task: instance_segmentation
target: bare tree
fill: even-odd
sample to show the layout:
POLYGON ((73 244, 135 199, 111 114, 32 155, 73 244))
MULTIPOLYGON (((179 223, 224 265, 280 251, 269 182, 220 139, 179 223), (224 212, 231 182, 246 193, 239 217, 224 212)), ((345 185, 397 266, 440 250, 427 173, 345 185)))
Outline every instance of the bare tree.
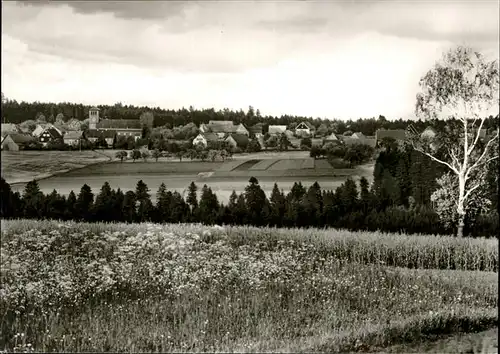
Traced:
POLYGON ((499 69, 497 60, 488 61, 483 55, 467 47, 459 46, 445 53, 442 58, 419 82, 421 91, 417 96, 416 111, 417 116, 422 119, 448 119, 447 130, 438 134, 436 141, 440 143, 440 152, 435 148, 436 144, 429 144, 428 139, 421 138, 414 129, 410 127, 410 140, 415 150, 420 152, 437 162, 448 167, 458 182, 458 191, 455 202, 458 223, 457 236, 462 238, 467 208, 470 200, 476 195, 475 190, 482 187, 486 168, 490 161, 499 157, 496 148, 499 135, 498 122, 499 86, 499 69), (497 115, 496 124, 486 137, 482 133, 485 121, 490 113, 497 115))

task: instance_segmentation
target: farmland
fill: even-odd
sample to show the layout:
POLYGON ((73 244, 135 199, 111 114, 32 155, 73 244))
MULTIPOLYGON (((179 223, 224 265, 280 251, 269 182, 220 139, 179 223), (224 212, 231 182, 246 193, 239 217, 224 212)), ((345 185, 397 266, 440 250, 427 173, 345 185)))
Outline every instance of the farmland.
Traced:
POLYGON ((75 169, 87 166, 91 164, 108 161, 109 157, 103 153, 92 151, 22 151, 16 152, 12 151, 1 151, 1 173, 3 178, 9 183, 27 182, 33 179, 47 178, 53 175, 66 172, 75 169))
MULTIPOLYGON (((302 152, 291 152, 290 154, 278 153, 247 154, 224 162, 178 160, 152 161, 145 162, 141 161, 122 163, 117 161, 89 166, 38 181, 41 189, 44 193, 49 193, 54 189, 65 195, 69 194, 71 190, 78 192, 83 184, 87 183, 96 193, 107 180, 113 188, 120 188, 125 191, 134 190, 138 180, 143 180, 151 190, 153 197, 161 183, 165 183, 168 189, 185 194, 188 185, 193 181, 200 187, 204 184, 212 188, 222 202, 227 203, 229 197, 233 190, 239 193, 244 191, 251 176, 258 178, 260 185, 269 197, 275 181, 283 191, 289 191, 294 183, 300 181, 307 187, 311 185, 316 181, 325 189, 334 189, 344 182, 347 176, 352 176, 356 181, 361 175, 371 179, 373 166, 369 164, 352 169, 335 169, 325 160, 314 160, 308 157, 302 152)), ((12 184, 13 191, 23 191, 24 183, 12 184)))
POLYGON ((247 352, 284 351, 331 352, 382 351, 386 348, 400 353, 411 347, 416 353, 429 340, 440 339, 442 351, 447 352, 446 342, 455 349, 464 347, 436 336, 494 330, 498 324, 498 239, 465 239, 423 235, 411 236, 336 230, 310 230, 239 227, 211 227, 199 225, 110 224, 23 220, 2 221, 2 296, 0 300, 2 315, 0 349, 34 349, 40 351, 139 351, 158 352, 199 351, 247 352))

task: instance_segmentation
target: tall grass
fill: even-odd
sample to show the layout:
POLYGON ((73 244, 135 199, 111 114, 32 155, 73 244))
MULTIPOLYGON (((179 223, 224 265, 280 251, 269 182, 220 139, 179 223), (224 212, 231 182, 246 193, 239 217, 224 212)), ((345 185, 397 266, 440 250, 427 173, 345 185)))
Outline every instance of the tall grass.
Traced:
MULTIPOLYGON (((333 256, 338 259, 350 262, 377 264, 400 267, 422 269, 430 269, 473 270, 498 272, 499 255, 498 238, 458 238, 451 236, 388 234, 380 232, 355 232, 333 229, 305 229, 261 228, 241 226, 220 228, 216 227, 207 227, 200 224, 168 224, 160 226, 163 232, 178 234, 195 233, 201 235, 205 232, 210 232, 209 242, 222 241, 235 248, 245 245, 254 246, 271 250, 276 249, 284 241, 291 243, 290 246, 308 244, 310 253, 322 256, 333 256)), ((5 241, 12 235, 35 229, 47 233, 58 228, 59 221, 18 220, 8 221, 2 220, 2 237, 5 241)), ((147 231, 147 224, 91 223, 64 223, 77 231, 87 230, 94 234, 118 231, 131 235, 147 231)))
POLYGON ((252 228, 208 228, 201 225, 103 224, 86 224, 21 220, 2 222, 0 310, 0 349, 34 349, 42 351, 147 351, 151 352, 224 351, 254 352, 271 351, 363 351, 370 347, 383 347, 403 341, 415 341, 438 332, 475 331, 497 325, 498 273, 478 270, 484 268, 497 269, 486 261, 473 265, 452 258, 464 254, 467 259, 485 259, 485 254, 498 259, 497 240, 464 240, 444 237, 377 235, 339 231, 260 229, 252 228), (415 262, 410 254, 421 246, 439 260, 420 252, 415 262), (450 256, 444 251, 443 243, 462 251, 450 256), (453 270, 442 259, 449 260, 458 268, 475 270, 453 270), (407 252, 407 257, 393 257, 390 252, 407 252), (403 267, 414 264, 413 269, 403 267))

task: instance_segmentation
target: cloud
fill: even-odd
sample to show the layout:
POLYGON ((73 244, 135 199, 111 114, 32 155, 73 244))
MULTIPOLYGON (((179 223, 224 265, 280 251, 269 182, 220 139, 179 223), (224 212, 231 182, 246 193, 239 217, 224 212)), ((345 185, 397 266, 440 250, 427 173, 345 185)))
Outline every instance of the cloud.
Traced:
POLYGON ((186 6, 190 6, 190 2, 172 1, 57 1, 31 0, 17 1, 20 6, 45 7, 54 7, 67 6, 73 9, 76 13, 85 14, 111 13, 115 18, 130 19, 163 19, 174 16, 182 16, 183 11, 186 6))

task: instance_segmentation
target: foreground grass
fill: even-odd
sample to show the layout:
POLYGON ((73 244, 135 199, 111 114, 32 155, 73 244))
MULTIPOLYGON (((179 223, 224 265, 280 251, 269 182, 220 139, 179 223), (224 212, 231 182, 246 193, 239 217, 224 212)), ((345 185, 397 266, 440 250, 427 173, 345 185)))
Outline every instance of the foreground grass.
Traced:
POLYGON ((20 220, 2 222, 1 293, 0 303, 1 333, 0 349, 29 348, 45 351, 222 351, 251 352, 274 351, 360 351, 422 340, 437 333, 475 332, 497 326, 498 274, 490 271, 440 269, 452 264, 461 269, 484 268, 495 269, 494 262, 498 262, 497 240, 460 240, 446 237, 377 235, 339 231, 298 230, 285 232, 272 229, 237 228, 209 228, 198 225, 167 225, 83 224, 20 220), (441 249, 446 246, 459 250, 450 257, 441 249), (423 247, 415 261, 411 252, 423 247), (458 256, 482 262, 457 261, 458 256), (406 253, 406 258, 389 256, 401 252, 406 253), (410 264, 416 269, 402 268, 410 264))

